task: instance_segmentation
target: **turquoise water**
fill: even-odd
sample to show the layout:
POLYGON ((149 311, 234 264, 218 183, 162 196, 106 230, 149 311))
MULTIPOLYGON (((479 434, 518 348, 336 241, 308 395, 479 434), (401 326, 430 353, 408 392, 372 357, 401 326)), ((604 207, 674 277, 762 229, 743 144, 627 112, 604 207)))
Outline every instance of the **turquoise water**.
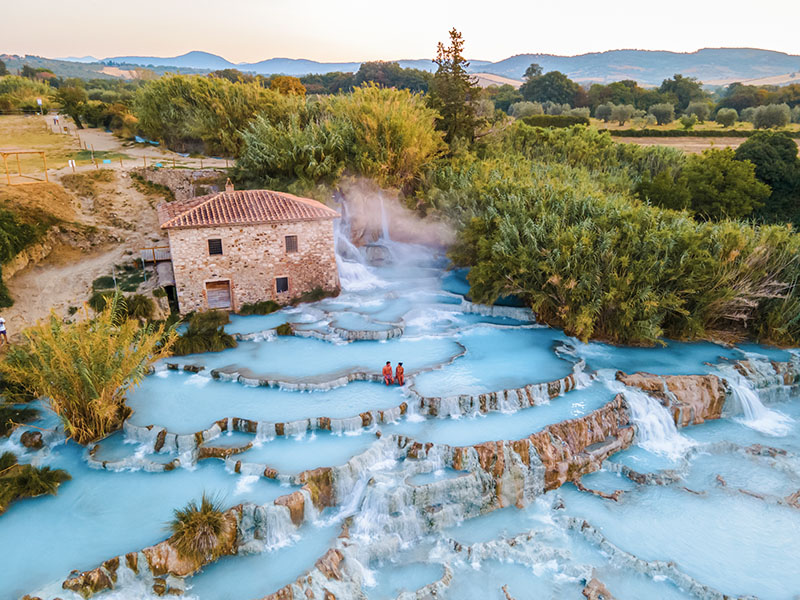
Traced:
MULTIPOLYGON (((186 580, 188 599, 257 600, 296 580, 335 544, 348 555, 345 565, 369 599, 382 600, 440 581, 449 563, 454 577, 440 597, 474 600, 503 599, 503 585, 513 598, 578 598, 592 572, 619 600, 694 598, 663 576, 640 572, 625 561, 602 553, 598 545, 568 526, 569 518, 584 519, 621 550, 648 561, 669 561, 699 582, 731 595, 752 594, 764 599, 790 600, 800 589, 799 511, 780 502, 800 488, 800 465, 796 457, 755 457, 740 449, 757 443, 800 455, 800 401, 770 405, 788 419, 782 433, 758 431, 738 415, 669 433, 640 423, 636 446, 612 456, 604 469, 583 478, 584 486, 606 492, 623 491, 617 502, 578 491, 571 483, 532 500, 525 508, 508 507, 467 519, 462 518, 479 493, 475 475, 447 468, 435 452, 430 459, 395 460, 385 451, 370 464, 339 471, 336 487, 340 505, 312 515, 282 546, 265 552, 224 558, 186 580), (644 472, 673 468, 682 479, 670 486, 641 486, 618 474, 614 462, 644 472), (350 516, 351 539, 337 537, 350 516), (511 546, 505 538, 529 536, 511 546), (670 444, 680 444, 683 452, 668 452, 670 444)), ((340 266, 344 290, 341 296, 263 316, 233 317, 226 331, 251 335, 290 321, 323 334, 333 327, 373 332, 400 325, 404 336, 393 340, 349 342, 295 337, 243 341, 236 349, 164 361, 205 365, 205 372, 158 371, 128 396, 132 425, 163 427, 173 434, 192 434, 230 417, 277 424, 325 417, 345 420, 342 434, 291 429, 287 435, 223 433, 206 446, 253 447, 232 459, 269 466, 288 476, 318 467, 343 465, 364 452, 376 455, 377 432, 411 437, 419 442, 463 446, 489 441, 521 439, 549 425, 588 414, 610 401, 619 390, 607 382, 616 370, 676 374, 710 373, 714 362, 758 353, 772 360, 789 360, 787 351, 749 344, 737 349, 706 343, 668 342, 665 348, 619 348, 600 343, 582 344, 557 330, 534 325, 523 312, 480 309, 462 303, 468 289, 463 271, 442 272, 440 260, 425 260, 427 251, 388 244, 395 263, 377 268, 362 262, 340 266), (556 380, 570 374, 582 358, 588 374, 605 368, 596 382, 518 412, 426 419, 417 413, 411 387, 420 395, 450 399, 556 380), (211 379, 209 369, 245 370, 276 383, 314 383, 321 391, 303 392, 211 379), (355 372, 378 373, 386 360, 405 363, 407 387, 359 381, 343 384, 342 376, 355 372), (408 414, 394 423, 361 427, 360 412, 394 409, 404 402, 411 404, 408 414)), ((207 493, 217 496, 225 507, 247 502, 265 505, 296 489, 259 476, 232 473, 232 461, 204 460, 193 466, 191 453, 152 453, 151 446, 130 442, 121 431, 98 444, 95 460, 169 462, 178 457, 189 467, 165 472, 89 469, 86 451, 73 444, 56 444, 42 452, 23 452, 15 437, 0 444, 19 453, 21 461, 67 469, 74 477, 51 496, 17 502, 0 519, 0 539, 7 551, 0 563, 0 599, 43 590, 41 598, 77 599, 59 588, 72 569, 87 570, 112 557, 165 540, 173 510, 207 493)), ((107 600, 151 598, 132 584, 107 600)), ((36 425, 52 429, 58 422, 47 413, 36 425)), ((658 404, 639 407, 663 418, 658 404)))
POLYGON ((438 366, 450 360, 461 353, 461 348, 455 341, 443 338, 425 339, 395 339, 380 343, 372 342, 354 342, 346 344, 333 344, 322 340, 294 337, 280 337, 274 340, 255 342, 248 341, 240 342, 238 347, 220 352, 180 357, 180 362, 201 364, 209 369, 228 367, 247 369, 257 376, 284 381, 301 381, 309 379, 325 379, 352 372, 362 371, 379 373, 385 361, 404 362, 407 372, 438 366))
POLYGON ((456 339, 467 348, 467 354, 448 368, 432 371, 418 376, 415 381, 415 388, 422 396, 447 396, 463 394, 473 395, 497 390, 517 388, 532 383, 551 381, 562 378, 572 372, 572 363, 555 355, 553 349, 556 342, 566 339, 561 332, 547 328, 525 329, 500 329, 485 327, 470 330, 456 339))
POLYGON ((146 379, 141 387, 131 394, 128 403, 135 410, 130 422, 139 425, 160 425, 175 433, 191 433, 206 429, 219 419, 235 417, 257 421, 282 422, 326 416, 336 418, 351 417, 366 411, 387 409, 398 406, 407 399, 399 386, 386 386, 380 383, 356 382, 324 392, 286 391, 276 388, 246 386, 237 382, 217 381, 206 375, 172 371, 165 371, 146 379))
POLYGON ((190 578, 188 593, 190 599, 195 598, 199 600, 239 600, 244 597, 253 600, 267 595, 294 581, 314 566, 314 562, 326 552, 340 531, 339 525, 318 527, 310 525, 298 531, 299 535, 297 540, 284 547, 245 556, 227 557, 203 569, 201 573, 190 578))
POLYGON ((584 389, 572 391, 543 405, 539 405, 514 413, 505 414, 496 412, 485 415, 464 417, 457 419, 436 419, 416 421, 404 420, 396 424, 380 427, 384 433, 399 433, 424 442, 432 442, 454 446, 462 446, 500 439, 514 440, 523 438, 542 429, 548 425, 587 414, 612 400, 615 394, 598 382, 584 389))
POLYGON ((44 583, 65 578, 72 569, 84 570, 93 568, 106 559, 151 545, 168 537, 166 526, 172 518, 172 510, 205 493, 216 496, 226 507, 247 500, 266 503, 292 490, 267 479, 245 481, 240 476, 227 472, 219 461, 202 463, 194 470, 178 469, 167 473, 131 472, 116 472, 88 469, 83 458, 83 450, 71 443, 55 447, 44 460, 44 465, 67 470, 74 479, 61 485, 57 496, 46 496, 14 503, 0 518, 0 538, 5 546, 15 540, 13 552, 5 552, 0 565, 3 598, 17 598, 40 588, 44 583))

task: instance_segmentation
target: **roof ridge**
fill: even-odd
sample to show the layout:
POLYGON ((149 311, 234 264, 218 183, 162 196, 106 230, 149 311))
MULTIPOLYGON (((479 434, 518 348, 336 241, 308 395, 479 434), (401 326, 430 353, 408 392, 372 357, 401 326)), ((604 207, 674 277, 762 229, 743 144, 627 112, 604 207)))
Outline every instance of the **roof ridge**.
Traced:
POLYGON ((222 191, 203 197, 197 197, 180 202, 183 206, 173 206, 177 212, 173 214, 163 205, 159 205, 159 213, 164 215, 164 220, 161 225, 161 229, 199 227, 229 224, 248 224, 313 220, 337 218, 339 213, 323 203, 313 199, 300 197, 289 193, 262 189, 260 190, 242 190, 222 191))
POLYGON ((190 212, 197 210, 211 202, 216 198, 225 192, 217 192, 217 193, 209 195, 206 200, 195 205, 176 215, 166 222, 161 225, 161 228, 167 228, 172 222, 181 218, 190 212))

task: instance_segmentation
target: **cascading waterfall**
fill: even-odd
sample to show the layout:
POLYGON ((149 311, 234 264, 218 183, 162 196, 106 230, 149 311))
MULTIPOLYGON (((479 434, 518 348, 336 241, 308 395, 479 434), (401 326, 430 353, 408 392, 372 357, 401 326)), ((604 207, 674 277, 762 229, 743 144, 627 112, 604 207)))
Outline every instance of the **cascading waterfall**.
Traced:
POLYGON ((694 443, 679 433, 672 416, 666 408, 656 399, 640 390, 628 387, 616 381, 607 381, 607 386, 614 391, 623 394, 630 409, 631 418, 636 427, 636 439, 639 446, 648 451, 666 456, 672 459, 682 456, 694 443))
POLYGON ((790 431, 792 419, 777 411, 766 408, 748 378, 741 377, 735 378, 727 378, 726 380, 731 391, 731 409, 736 413, 742 413, 741 417, 735 419, 748 427, 768 435, 775 436, 784 436, 790 431))
POLYGON ((334 240, 337 266, 339 273, 340 281, 343 291, 365 291, 382 287, 385 283, 369 269, 360 251, 350 240, 350 233, 345 209, 343 209, 343 215, 334 225, 334 240))

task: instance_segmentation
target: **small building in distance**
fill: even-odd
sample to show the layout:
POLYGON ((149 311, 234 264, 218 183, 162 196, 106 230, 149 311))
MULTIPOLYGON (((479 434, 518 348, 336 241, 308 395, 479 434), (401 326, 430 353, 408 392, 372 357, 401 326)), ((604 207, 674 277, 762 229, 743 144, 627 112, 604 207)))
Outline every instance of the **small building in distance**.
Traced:
POLYGON ((243 304, 271 300, 282 303, 316 288, 332 291, 339 290, 339 280, 335 256, 333 220, 339 216, 337 212, 314 200, 267 190, 235 190, 229 181, 224 192, 159 205, 158 210, 161 228, 167 231, 178 303, 181 314, 212 309, 238 310, 243 304))

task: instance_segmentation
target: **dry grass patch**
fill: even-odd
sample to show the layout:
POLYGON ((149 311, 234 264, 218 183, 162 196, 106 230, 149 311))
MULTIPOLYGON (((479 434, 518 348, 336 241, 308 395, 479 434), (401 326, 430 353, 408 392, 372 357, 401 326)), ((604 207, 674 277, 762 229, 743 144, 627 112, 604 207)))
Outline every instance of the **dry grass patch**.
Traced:
MULTIPOLYGON (((67 161, 80 149, 78 140, 73 136, 53 133, 46 124, 45 117, 34 115, 5 115, 0 117, 0 146, 4 149, 37 150, 46 152, 48 169, 67 167, 67 161)), ((41 158, 37 155, 20 155, 20 161, 23 173, 43 173, 41 158)), ((16 174, 16 159, 12 157, 9 161, 9 168, 12 174, 16 174)), ((0 163, 0 172, 3 167, 0 163)))

